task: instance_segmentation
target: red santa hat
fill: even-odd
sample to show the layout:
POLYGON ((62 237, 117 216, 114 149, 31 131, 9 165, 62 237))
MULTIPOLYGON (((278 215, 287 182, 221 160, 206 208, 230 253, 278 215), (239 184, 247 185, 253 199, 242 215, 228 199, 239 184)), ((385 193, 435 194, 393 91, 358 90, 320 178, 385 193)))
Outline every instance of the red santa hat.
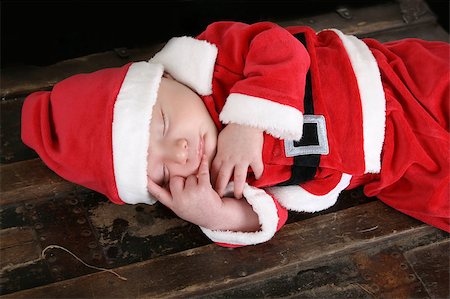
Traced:
POLYGON ((79 74, 66 79, 55 85, 52 91, 35 92, 26 98, 22 111, 22 138, 25 144, 34 149, 49 168, 65 179, 102 193, 115 203, 150 203, 156 202, 147 191, 147 155, 150 136, 149 130, 153 106, 156 100, 163 69, 161 64, 145 62, 128 63, 123 67, 106 69, 87 74, 79 74))

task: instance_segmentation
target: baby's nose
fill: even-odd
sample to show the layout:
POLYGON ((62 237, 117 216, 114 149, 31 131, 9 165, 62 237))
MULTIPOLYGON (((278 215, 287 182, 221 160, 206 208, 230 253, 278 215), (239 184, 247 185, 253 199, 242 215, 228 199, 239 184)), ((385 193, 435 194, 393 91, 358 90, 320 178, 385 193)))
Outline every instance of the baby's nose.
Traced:
POLYGON ((167 157, 173 161, 173 162, 181 164, 186 164, 188 156, 188 144, 186 139, 182 138, 175 140, 171 149, 170 148, 169 157, 167 157))

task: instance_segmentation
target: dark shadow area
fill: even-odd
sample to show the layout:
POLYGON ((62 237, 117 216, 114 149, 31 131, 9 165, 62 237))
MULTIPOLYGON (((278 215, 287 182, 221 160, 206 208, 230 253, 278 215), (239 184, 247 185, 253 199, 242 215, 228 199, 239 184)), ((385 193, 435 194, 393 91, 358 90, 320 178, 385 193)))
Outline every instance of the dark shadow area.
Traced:
MULTIPOLYGON (((336 10, 339 6, 354 7, 365 7, 389 1, 337 1, 329 0, 285 1, 229 1, 195 0, 172 0, 168 1, 109 1, 1 1, 1 64, 2 68, 18 65, 48 65, 63 60, 122 47, 133 48, 157 42, 164 42, 173 36, 198 34, 211 22, 222 20, 232 20, 250 23, 265 20, 281 20, 291 18, 306 17, 336 10)), ((448 31, 448 1, 434 1, 430 1, 430 6, 439 17, 443 27, 448 31)))
POLYGON ((449 34, 449 29, 450 23, 449 19, 450 5, 450 1, 446 0, 427 0, 426 2, 435 15, 437 16, 439 25, 443 27, 449 34))

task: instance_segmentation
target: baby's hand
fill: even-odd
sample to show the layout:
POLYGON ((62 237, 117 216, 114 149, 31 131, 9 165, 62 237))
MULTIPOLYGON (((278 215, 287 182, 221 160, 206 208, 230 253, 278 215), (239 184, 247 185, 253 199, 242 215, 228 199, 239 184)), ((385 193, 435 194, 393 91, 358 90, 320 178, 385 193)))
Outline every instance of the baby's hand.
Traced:
POLYGON ((199 169, 197 174, 190 175, 186 179, 178 176, 170 178, 169 189, 170 187, 170 193, 153 182, 149 181, 148 187, 150 192, 163 204, 170 209, 181 218, 192 223, 205 227, 214 227, 216 223, 221 217, 218 217, 223 203, 216 191, 211 186, 207 157, 203 156, 199 169))
POLYGON ((247 176, 248 166, 252 168, 254 174, 257 179, 262 175, 264 168, 262 160, 263 138, 263 131, 252 127, 235 124, 228 124, 220 133, 218 138, 217 153, 213 161, 211 171, 212 181, 218 194, 222 197, 225 189, 233 174, 234 188, 234 194, 237 199, 241 198, 244 186, 247 176))

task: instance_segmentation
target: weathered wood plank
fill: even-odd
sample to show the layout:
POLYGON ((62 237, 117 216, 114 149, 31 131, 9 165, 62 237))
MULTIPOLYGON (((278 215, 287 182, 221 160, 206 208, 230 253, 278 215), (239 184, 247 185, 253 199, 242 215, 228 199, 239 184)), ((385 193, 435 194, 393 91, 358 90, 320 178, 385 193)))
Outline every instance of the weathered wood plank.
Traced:
POLYGON ((35 239, 35 236, 33 230, 29 228, 9 228, 7 229, 0 230, 0 242, 1 246, 0 251, 0 273, 3 273, 7 269, 11 269, 27 263, 31 263, 39 260, 41 250, 35 239))
MULTIPOLYGON (((43 248, 53 244, 65 247, 85 261, 103 267, 117 267, 179 252, 212 243, 198 227, 181 219, 168 209, 160 205, 116 205, 97 193, 88 190, 65 193, 61 192, 56 195, 3 205, 0 210, 0 223, 3 231, 16 230, 20 227, 32 231, 37 240, 37 245, 43 248)), ((39 259, 34 263, 10 262, 15 267, 5 267, 4 272, 0 272, 0 295, 85 275, 95 271, 82 265, 71 256, 60 250, 50 250, 46 259, 39 259)), ((25 238, 20 238, 20 243, 29 243, 25 238)), ((9 242, 1 242, 2 250, 9 242)), ((7 253, 14 253, 10 245, 7 253)), ((28 249, 28 244, 21 244, 28 249)))
POLYGON ((450 298, 450 259, 449 255, 450 251, 450 243, 448 239, 447 240, 412 249, 406 253, 406 257, 418 278, 427 290, 427 292, 431 298, 450 298))
POLYGON ((401 0, 393 2, 387 2, 376 6, 355 8, 349 7, 343 7, 335 12, 331 12, 307 18, 300 18, 296 20, 290 20, 278 22, 281 26, 304 25, 309 26, 318 31, 329 28, 337 28, 348 34, 363 36, 393 30, 400 28, 428 23, 436 23, 436 18, 424 1, 418 1, 401 0))
MULTIPOLYGON (((211 242, 203 234, 198 227, 180 219, 169 210, 158 204, 151 206, 143 204, 137 205, 117 205, 110 202, 100 194, 84 189, 73 191, 69 188, 64 192, 61 185, 56 193, 50 188, 42 188, 50 191, 36 198, 35 193, 29 193, 33 188, 23 189, 22 201, 11 201, 0 208, 0 222, 3 228, 20 227, 34 228, 41 249, 51 244, 57 244, 68 248, 78 256, 99 266, 117 267, 202 246, 211 242)), ((0 290, 8 293, 30 288, 29 280, 35 281, 32 286, 37 286, 84 275, 93 271, 77 264, 75 260, 66 254, 56 251, 52 258, 33 265, 25 265, 19 269, 5 273, 0 281, 0 290)), ((335 206, 319 213, 289 213, 289 223, 306 219, 341 210, 373 200, 364 197, 361 188, 343 192, 335 206)), ((44 180, 37 184, 52 183, 44 180)))
POLYGON ((1 121, 0 130, 0 163, 2 164, 15 162, 19 160, 24 160, 37 157, 36 153, 22 143, 21 136, 21 111, 23 103, 23 98, 14 98, 7 101, 2 101, 0 104, 0 123, 1 121))
POLYGON ((85 298, 110 297, 185 297, 212 294, 221 290, 239 286, 257 280, 262 280, 297 268, 304 264, 338 255, 349 254, 381 244, 404 238, 419 237, 437 230, 399 213, 387 207, 380 202, 374 202, 346 210, 287 225, 274 239, 264 244, 235 249, 221 248, 215 245, 210 245, 114 269, 129 280, 121 281, 107 272, 97 273, 29 290, 14 293, 6 296, 8 298, 38 298, 47 297, 58 298, 81 297, 85 298))
POLYGON ((41 159, 34 159, 0 166, 0 171, 2 178, 0 181, 0 205, 6 205, 11 203, 15 203, 36 198, 43 198, 61 193, 67 193, 82 188, 63 179, 46 167, 41 159))
POLYGON ((367 35, 361 35, 362 38, 368 37, 377 39, 382 42, 388 42, 393 40, 397 40, 407 38, 416 38, 433 41, 440 41, 449 42, 449 34, 441 27, 436 24, 431 23, 429 24, 423 24, 419 26, 415 26, 399 28, 392 30, 375 33, 367 35))
POLYGON ((0 239, 1 249, 12 247, 20 245, 24 243, 33 242, 35 239, 35 237, 32 230, 28 228, 11 228, 9 229, 4 229, 0 230, 0 239))
MULTIPOLYGON (((434 230, 421 234, 406 236, 386 242, 381 242, 370 247, 361 249, 354 252, 340 255, 335 255, 309 263, 303 263, 296 268, 271 277, 233 288, 198 297, 199 298, 260 298, 264 297, 275 298, 421 298, 433 297, 446 299, 446 296, 433 296, 427 289, 418 271, 409 266, 405 256, 411 250, 426 250, 437 242, 449 243, 448 235, 441 231, 434 230)), ((442 273, 434 272, 429 276, 441 287, 448 288, 447 280, 440 278, 442 273)), ((444 262, 437 267, 444 268, 448 265, 444 262)), ((442 256, 443 252, 439 251, 436 256, 442 256)))

